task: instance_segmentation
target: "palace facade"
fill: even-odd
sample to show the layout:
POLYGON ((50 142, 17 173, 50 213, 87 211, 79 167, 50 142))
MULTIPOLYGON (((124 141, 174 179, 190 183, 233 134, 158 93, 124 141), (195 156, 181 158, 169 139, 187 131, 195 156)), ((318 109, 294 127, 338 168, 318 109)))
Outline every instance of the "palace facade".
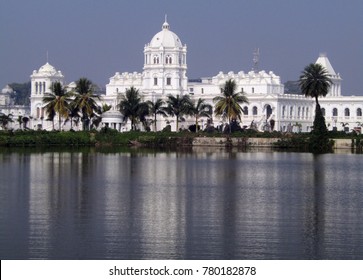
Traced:
MULTIPOLYGON (((138 89, 145 101, 149 100, 154 101, 160 98, 166 100, 168 94, 182 95, 189 94, 192 100, 202 98, 213 106, 213 98, 221 93, 221 89, 227 80, 232 79, 236 82, 238 90, 247 96, 250 104, 243 104, 244 110, 241 126, 257 128, 259 130, 270 130, 271 119, 275 121, 274 130, 282 131, 309 132, 313 124, 315 107, 315 101, 300 94, 285 93, 280 77, 271 71, 259 71, 256 66, 250 71, 231 72, 225 73, 221 72, 212 77, 205 77, 195 80, 187 80, 187 47, 174 32, 170 31, 170 25, 165 21, 160 32, 154 35, 149 43, 144 46, 144 65, 142 73, 116 72, 114 76, 110 77, 109 82, 106 86, 106 92, 101 95, 101 104, 109 104, 113 108, 102 115, 102 125, 111 127, 121 131, 130 130, 130 123, 124 123, 121 113, 117 109, 121 94, 131 87, 138 89)), ((354 129, 359 130, 362 125, 363 96, 345 96, 341 94, 341 88, 342 79, 332 66, 326 54, 321 54, 316 61, 326 68, 333 83, 328 94, 325 98, 320 98, 320 103, 325 116, 328 129, 350 131, 354 129)), ((31 103, 30 110, 31 128, 52 129, 52 125, 46 119, 42 99, 49 90, 51 83, 57 81, 64 83, 64 75, 47 62, 38 71, 34 70, 31 76, 31 103)), ((157 131, 170 124, 175 131, 175 118, 158 116, 157 131)), ((184 122, 179 123, 181 128, 188 128, 189 124, 194 124, 194 119, 187 117, 184 122)), ((212 122, 214 126, 222 125, 227 121, 213 116, 212 122)), ((207 119, 202 118, 199 124, 203 129, 207 125, 207 119)), ((68 129, 69 124, 64 124, 61 129, 68 129)), ((67 86, 74 89, 74 82, 67 86)))

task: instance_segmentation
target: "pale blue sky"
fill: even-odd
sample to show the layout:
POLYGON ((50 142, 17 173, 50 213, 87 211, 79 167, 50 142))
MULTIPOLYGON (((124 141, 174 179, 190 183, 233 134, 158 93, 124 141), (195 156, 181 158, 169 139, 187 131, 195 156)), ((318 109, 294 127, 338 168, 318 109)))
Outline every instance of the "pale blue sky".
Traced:
POLYGON ((115 72, 141 72, 143 65, 143 48, 161 28, 166 13, 171 28, 188 47, 188 78, 216 75, 220 71, 249 71, 252 66, 253 51, 256 47, 260 48, 260 69, 271 70, 281 77, 282 81, 297 80, 304 67, 311 62, 315 62, 320 52, 326 52, 335 70, 340 73, 343 79, 343 95, 363 95, 363 90, 360 83, 363 76, 363 0, 304 0, 299 1, 289 0, 175 0, 58 0, 0 0, 0 88, 11 82, 24 82, 30 80, 29 75, 46 62, 46 52, 49 51, 49 62, 64 74, 68 83, 83 76, 87 77, 103 87, 115 72))

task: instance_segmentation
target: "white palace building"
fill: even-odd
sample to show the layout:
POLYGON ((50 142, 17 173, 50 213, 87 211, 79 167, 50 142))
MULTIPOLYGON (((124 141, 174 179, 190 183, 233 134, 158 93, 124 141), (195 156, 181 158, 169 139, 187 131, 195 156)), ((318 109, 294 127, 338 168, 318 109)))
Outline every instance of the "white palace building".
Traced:
MULTIPOLYGON (((279 76, 270 71, 256 71, 257 67, 248 72, 241 71, 237 73, 231 72, 225 73, 221 72, 214 76, 188 82, 187 73, 187 48, 176 34, 170 30, 170 25, 165 21, 160 32, 158 32, 144 48, 144 67, 141 73, 116 72, 114 76, 109 79, 105 93, 101 95, 101 104, 107 104, 112 105, 112 109, 102 115, 102 124, 123 131, 130 130, 130 124, 124 124, 121 113, 116 109, 120 99, 120 95, 132 86, 139 90, 145 101, 150 100, 154 101, 159 98, 166 99, 168 94, 177 95, 189 94, 192 100, 204 99, 213 106, 213 98, 221 93, 221 89, 227 80, 232 79, 237 83, 237 88, 248 97, 249 104, 243 104, 245 112, 242 118, 241 126, 248 127, 252 125, 259 130, 269 129, 270 119, 275 121, 274 129, 280 131, 309 132, 312 126, 315 110, 315 101, 300 94, 288 94, 284 92, 284 87, 279 76)), ((324 98, 320 98, 320 102, 329 130, 341 130, 350 131, 362 126, 363 96, 342 96, 341 91, 341 77, 334 69, 326 55, 321 54, 316 62, 324 66, 330 75, 333 83, 328 95, 324 98)), ((57 81, 64 82, 63 74, 47 63, 31 74, 31 106, 30 110, 31 128, 52 129, 52 125, 46 119, 42 98, 49 89, 52 82, 57 81)), ((169 123, 175 131, 175 118, 158 116, 157 130, 161 130, 169 123)), ((178 126, 186 128, 194 122, 194 118, 187 119, 178 126)), ((213 116, 213 126, 219 126, 226 121, 213 116)), ((206 125, 207 119, 201 119, 199 124, 203 129, 206 125)), ((74 82, 67 87, 74 88, 74 82)), ((253 59, 256 65, 257 57, 253 59)))

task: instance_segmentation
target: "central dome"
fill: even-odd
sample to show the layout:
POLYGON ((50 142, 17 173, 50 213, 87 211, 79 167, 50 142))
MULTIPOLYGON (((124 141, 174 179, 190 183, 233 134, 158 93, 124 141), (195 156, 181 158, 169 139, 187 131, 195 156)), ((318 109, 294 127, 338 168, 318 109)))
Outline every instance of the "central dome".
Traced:
POLYGON ((46 64, 40 67, 38 72, 41 73, 49 73, 53 74, 57 73, 57 70, 54 68, 56 67, 54 67, 47 62, 46 64))
POLYGON ((162 30, 153 37, 150 43, 150 47, 157 48, 161 47, 174 48, 181 48, 182 44, 179 38, 174 32, 170 31, 170 27, 166 20, 162 26, 162 30))

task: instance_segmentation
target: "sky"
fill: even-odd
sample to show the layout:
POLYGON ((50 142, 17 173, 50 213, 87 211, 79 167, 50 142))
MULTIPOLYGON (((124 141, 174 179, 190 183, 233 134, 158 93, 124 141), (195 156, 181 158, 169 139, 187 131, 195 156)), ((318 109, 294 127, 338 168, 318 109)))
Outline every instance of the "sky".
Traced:
POLYGON ((259 69, 273 72, 281 77, 282 82, 297 80, 305 66, 316 61, 320 53, 326 53, 333 67, 342 77, 342 95, 363 95, 361 84, 363 73, 363 0, 357 0, 215 0, 31 0, 0 0, 0 88, 9 83, 29 81, 33 70, 38 70, 47 61, 64 74, 67 84, 85 76, 103 88, 116 72, 143 72, 143 48, 161 28, 166 14, 171 31, 177 34, 183 43, 187 45, 188 78, 197 78, 217 75, 219 71, 228 72, 250 71, 253 66, 253 53, 256 48, 260 49, 259 69))

